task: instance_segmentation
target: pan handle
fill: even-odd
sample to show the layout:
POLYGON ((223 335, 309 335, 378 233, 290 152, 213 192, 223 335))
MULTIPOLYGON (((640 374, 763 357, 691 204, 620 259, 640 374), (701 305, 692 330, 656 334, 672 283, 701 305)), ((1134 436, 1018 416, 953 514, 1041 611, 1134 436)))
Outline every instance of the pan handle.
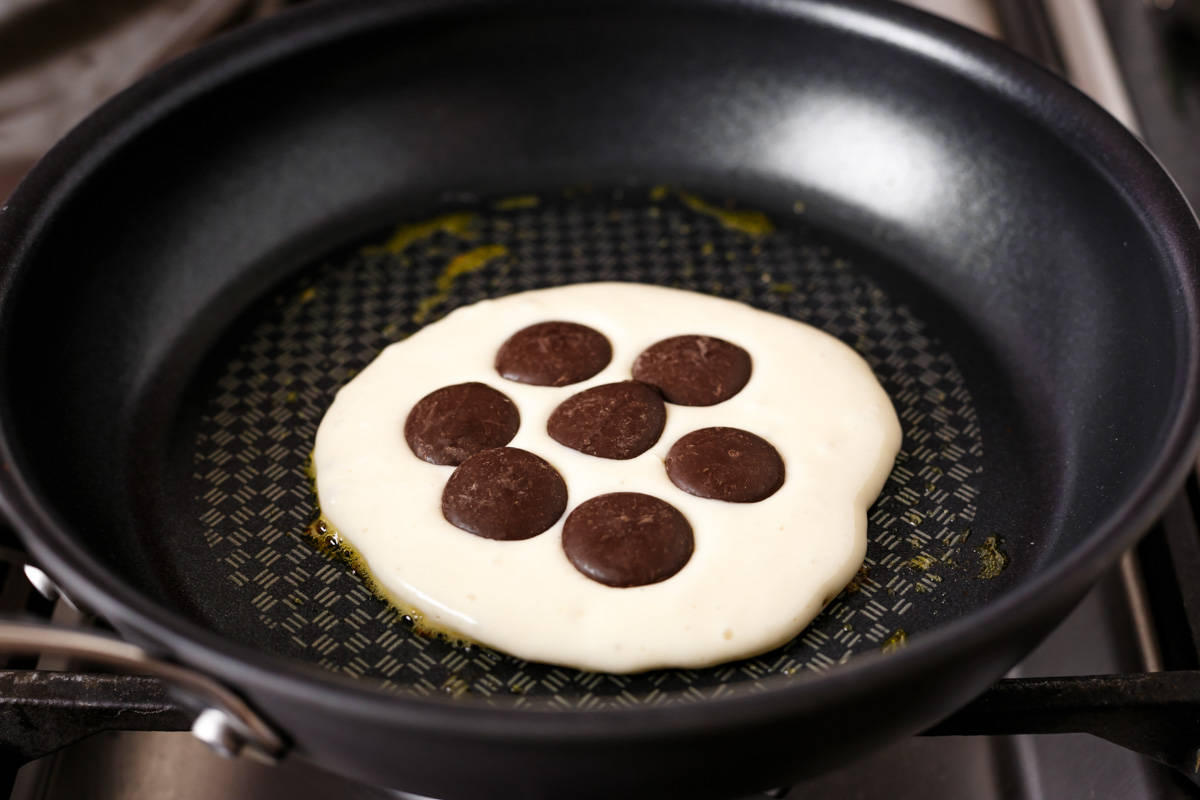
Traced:
POLYGON ((183 692, 203 708, 195 717, 191 726, 192 734, 223 756, 240 755, 273 764, 286 750, 283 738, 240 697, 208 676, 179 665, 154 658, 139 647, 109 635, 24 620, 0 619, 0 652, 30 655, 54 654, 81 659, 129 673, 154 677, 183 692))

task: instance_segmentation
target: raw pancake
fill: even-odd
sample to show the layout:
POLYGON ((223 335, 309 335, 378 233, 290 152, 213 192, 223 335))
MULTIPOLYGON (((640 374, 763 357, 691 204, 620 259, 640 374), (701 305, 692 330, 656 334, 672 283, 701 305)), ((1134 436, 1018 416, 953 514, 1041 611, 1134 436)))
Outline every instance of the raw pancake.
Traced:
POLYGON ((365 561, 376 581, 400 603, 420 610, 431 624, 522 658, 600 671, 630 672, 659 667, 700 667, 756 654, 790 640, 845 586, 861 564, 866 544, 866 509, 878 494, 893 464, 902 437, 895 411, 867 365, 850 347, 810 326, 727 300, 676 289, 625 283, 593 283, 527 292, 464 307, 385 350, 339 392, 319 427, 313 456, 321 512, 365 561), (491 541, 456 528, 442 517, 441 493, 454 468, 427 463, 413 455, 402 434, 407 413, 422 397, 446 385, 482 381, 513 399, 520 413, 520 428, 510 444, 548 460, 567 482, 567 513, 547 531, 524 541, 491 541), (629 379, 633 362, 646 347, 679 334, 705 334, 730 341, 750 352, 754 367, 747 385, 730 399, 712 406, 668 405, 664 434, 647 452, 628 460, 607 460, 572 450, 548 437, 545 423, 558 404, 586 388, 629 379), (563 519, 582 502, 608 492, 640 492, 662 499, 683 513, 692 526, 696 549, 680 572, 662 582, 631 588, 610 587, 584 576, 565 557, 561 541, 563 519), (763 437, 777 449, 787 468, 780 490, 758 503, 731 503, 689 495, 672 484, 663 465, 668 451, 683 435, 705 427, 737 427, 763 437), (562 387, 535 386, 503 379, 493 368, 497 349, 511 334, 529 325, 552 320, 580 323, 605 334, 612 346, 612 361, 588 380, 562 387))

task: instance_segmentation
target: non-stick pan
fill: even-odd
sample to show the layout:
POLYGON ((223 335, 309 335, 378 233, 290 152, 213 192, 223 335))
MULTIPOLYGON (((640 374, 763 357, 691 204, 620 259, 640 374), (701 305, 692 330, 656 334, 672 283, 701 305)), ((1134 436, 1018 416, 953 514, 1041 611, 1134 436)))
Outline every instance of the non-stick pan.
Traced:
POLYGON ((1000 676, 1050 628, 1149 523, 1178 485, 1196 445, 1198 331, 1195 296, 1200 234, 1186 202, 1142 145, 1088 100, 1049 74, 980 37, 898 5, 870 2, 361 2, 314 4, 214 43, 124 92, 76 129, 32 172, 0 215, 0 448, 3 509, 37 560, 73 598, 104 616, 127 639, 231 687, 284 736, 291 753, 369 782, 440 796, 621 796, 665 790, 717 794, 782 784, 937 721, 1000 676), (590 280, 627 280, 676 285, 733 298, 822 327, 858 348, 891 395, 905 428, 902 455, 870 518, 867 568, 806 632, 776 652, 714 668, 616 676, 554 668, 420 636, 305 533, 316 511, 306 466, 316 424, 337 388, 384 346, 463 304, 524 289, 590 280), (499 244, 502 257, 454 259, 499 244))

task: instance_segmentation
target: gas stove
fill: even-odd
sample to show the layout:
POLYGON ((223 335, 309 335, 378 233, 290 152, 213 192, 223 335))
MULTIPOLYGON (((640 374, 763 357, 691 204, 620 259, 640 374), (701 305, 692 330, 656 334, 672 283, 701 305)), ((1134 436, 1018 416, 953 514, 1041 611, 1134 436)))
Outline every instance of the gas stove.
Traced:
MULTIPOLYGON (((756 797, 904 798, 908 797, 1033 798, 1083 797, 1170 798, 1200 797, 1200 783, 1132 748, 1156 753, 1183 768, 1200 757, 1200 735, 1193 721, 1200 716, 1200 690, 1183 671, 1200 669, 1200 480, 1194 475, 1151 532, 1107 575, 1047 640, 986 695, 925 736, 909 738, 824 776, 756 797), (1142 683, 1140 674, 1180 670, 1179 682, 1142 683), (1067 730, 1100 731, 1113 741, 1067 730), (1070 676, 1106 676, 1083 681, 1070 676)), ((64 658, 0 658, 0 737, 15 724, 50 720, 23 753, 0 754, 0 791, 17 800, 88 798, 394 798, 408 795, 355 783, 295 761, 268 767, 246 759, 220 758, 184 730, 190 722, 164 695, 158 704, 138 678, 65 676, 39 687, 38 704, 16 703, 4 690, 24 669, 65 670, 74 666, 64 658), (137 725, 123 720, 118 727, 143 729, 98 732, 25 764, 28 757, 103 724, 114 715, 137 715, 137 725), (64 705, 75 708, 75 722, 62 722, 64 705), (126 696, 137 696, 140 704, 121 705, 126 696)), ((998 38, 1077 84, 1145 139, 1195 204, 1200 202, 1200 17, 1191 0, 1158 0, 1147 6, 1119 0, 914 0, 918 5, 998 38)), ((65 624, 92 624, 65 601, 47 601, 27 582, 21 546, 6 532, 0 539, 0 612, 33 614, 65 624)))

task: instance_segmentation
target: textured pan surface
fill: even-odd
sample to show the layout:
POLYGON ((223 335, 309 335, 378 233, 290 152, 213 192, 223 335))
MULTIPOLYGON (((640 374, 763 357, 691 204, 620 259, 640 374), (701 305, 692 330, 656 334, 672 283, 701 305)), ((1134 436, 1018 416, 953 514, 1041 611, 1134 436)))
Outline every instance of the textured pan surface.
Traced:
MULTIPOLYGON (((836 246, 825 245, 795 213, 770 232, 760 232, 758 216, 739 216, 691 195, 643 188, 620 191, 567 191, 563 197, 520 197, 402 225, 386 247, 364 247, 330 258, 255 307, 227 344, 198 390, 202 412, 194 447, 194 499, 208 550, 205 574, 220 574, 231 606, 206 620, 212 627, 352 675, 380 679, 394 692, 519 696, 518 704, 543 696, 570 705, 658 703, 713 694, 727 683, 807 670, 821 671, 862 651, 900 646, 907 633, 934 624, 940 608, 995 567, 983 532, 972 532, 982 466, 981 432, 971 395, 954 360, 912 311, 893 300, 836 246), (599 676, 525 662, 478 647, 463 648, 422 637, 370 593, 344 563, 319 555, 304 532, 316 509, 306 468, 317 424, 337 388, 385 346, 458 305, 538 287, 593 280, 629 280, 677 286, 737 299, 820 327, 846 341, 866 358, 893 399, 904 428, 904 445, 890 480, 870 513, 867 568, 815 623, 788 645, 755 658, 708 670, 667 670, 635 677, 599 676), (499 244, 507 254, 484 260, 474 255, 496 253, 499 244)), ((188 560, 169 564, 183 576, 198 569, 191 549, 188 560)))

